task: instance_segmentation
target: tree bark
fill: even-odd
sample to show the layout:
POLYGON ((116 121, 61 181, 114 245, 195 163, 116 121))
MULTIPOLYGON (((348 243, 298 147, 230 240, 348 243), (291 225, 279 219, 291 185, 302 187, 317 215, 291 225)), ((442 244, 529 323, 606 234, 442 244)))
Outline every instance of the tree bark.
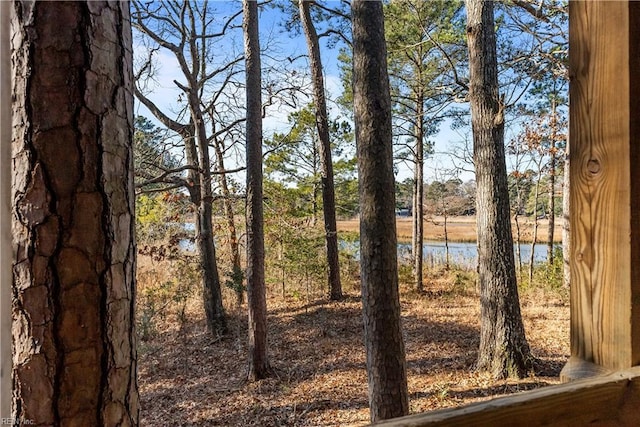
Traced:
POLYGON ((480 0, 466 0, 467 16, 467 39, 469 51, 470 75, 470 97, 477 189, 477 217, 480 291, 481 297, 481 335, 477 369, 490 371, 496 378, 525 375, 531 367, 532 361, 529 346, 526 340, 520 311, 513 252, 504 145, 504 123, 503 106, 498 92, 496 42, 493 12, 493 2, 480 0))
MULTIPOLYGON (((10 200, 12 171, 10 166, 5 166, 0 169, 0 301, 0 407, 0 416, 5 417, 11 413, 12 392, 11 387, 12 359, 11 334, 12 256, 11 215, 11 198, 10 200)), ((8 2, 0 2, 0 107, 1 111, 0 124, 0 165, 11 165, 11 127, 4 124, 11 123, 11 108, 12 104, 11 83, 11 57, 9 53, 11 48, 10 17, 13 4, 8 2)))
POLYGON ((12 182, 14 254, 12 298, 13 312, 13 417, 21 423, 68 426, 138 425, 138 395, 136 379, 136 347, 134 327, 135 271, 136 253, 134 240, 132 43, 128 2, 25 2, 15 1, 12 20, 13 100, 13 178, 12 182))
POLYGON ((197 146, 199 172, 196 177, 200 186, 200 193, 196 221, 196 242, 199 252, 203 278, 203 296, 205 312, 209 331, 215 336, 226 335, 227 327, 221 292, 221 288, 217 263, 215 247, 213 238, 212 189, 212 179, 210 158, 204 118, 200 106, 200 97, 198 96, 196 82, 191 82, 189 97, 189 106, 191 118, 195 125, 194 142, 197 146))
POLYGON ((8 165, 0 169, 0 312, 0 365, 0 415, 4 417, 11 413, 11 298, 12 275, 11 270, 12 265, 11 210, 11 183, 12 171, 10 166, 11 162, 11 127, 4 125, 11 122, 11 55, 7 54, 11 51, 11 33, 9 29, 11 25, 10 15, 14 4, 7 2, 0 2, 0 80, 0 106, 1 112, 0 123, 4 124, 0 126, 0 164, 8 165))
POLYGON ((320 156, 324 222, 327 254, 327 260, 329 272, 328 279, 331 300, 342 300, 342 290, 340 276, 336 218, 334 177, 329 126, 319 42, 317 34, 311 18, 310 9, 310 1, 299 0, 298 4, 300 13, 300 17, 306 38, 310 61, 314 95, 316 126, 318 131, 319 141, 318 147, 320 156))
POLYGON ((386 49, 382 3, 377 1, 355 0, 352 4, 353 36, 353 64, 354 110, 359 179, 360 219, 361 280, 371 422, 402 416, 408 414, 408 398, 405 353, 401 326, 397 263, 397 243, 395 223, 395 191, 393 165, 390 91, 387 70, 386 49))
POLYGON ((267 312, 265 291, 263 198, 262 177, 262 120, 260 47, 259 43, 257 2, 252 0, 243 0, 243 25, 246 71, 247 118, 246 123, 246 154, 247 170, 246 177, 247 199, 247 220, 246 224, 247 236, 247 288, 249 331, 249 379, 254 380, 266 378, 270 372, 267 350, 267 312))

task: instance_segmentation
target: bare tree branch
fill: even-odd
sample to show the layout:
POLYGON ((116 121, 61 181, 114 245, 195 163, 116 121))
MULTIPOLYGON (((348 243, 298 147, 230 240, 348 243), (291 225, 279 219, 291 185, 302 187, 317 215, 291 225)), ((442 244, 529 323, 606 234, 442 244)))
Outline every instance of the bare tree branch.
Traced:
POLYGON ((549 19, 543 12, 544 0, 540 0, 538 8, 534 8, 532 2, 524 0, 512 0, 513 4, 523 9, 537 19, 541 20, 548 23, 549 19))

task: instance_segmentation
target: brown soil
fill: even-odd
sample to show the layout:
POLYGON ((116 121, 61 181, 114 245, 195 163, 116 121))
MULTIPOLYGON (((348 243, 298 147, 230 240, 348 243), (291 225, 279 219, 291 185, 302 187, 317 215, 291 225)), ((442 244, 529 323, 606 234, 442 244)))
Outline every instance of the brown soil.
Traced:
MULTIPOLYGON (((320 290, 309 296, 294 292, 284 299, 274 291, 269 293, 268 302, 269 351, 274 374, 272 378, 253 383, 247 382, 246 307, 229 308, 230 334, 222 339, 215 339, 207 333, 198 297, 190 297, 183 317, 175 304, 165 305, 162 318, 156 318, 157 333, 139 345, 139 382, 141 394, 141 426, 360 426, 368 423, 368 406, 361 306, 355 282, 346 284, 347 298, 337 303, 322 299, 320 290)), ((566 295, 557 291, 527 291, 522 298, 522 308, 528 339, 534 354, 539 360, 534 373, 526 379, 494 381, 486 374, 473 371, 478 343, 478 300, 470 273, 433 271, 428 274, 425 293, 419 294, 402 285, 402 313, 406 350, 411 413, 461 405, 472 402, 558 383, 558 375, 569 354, 568 336, 569 310, 566 295)), ((145 280, 140 280, 140 289, 144 294, 145 280)), ((232 302, 234 296, 228 292, 227 299, 232 302)))
MULTIPOLYGON (((475 217, 471 216, 467 217, 453 217, 447 218, 447 233, 450 241, 463 242, 471 242, 476 241, 476 226, 475 217)), ((445 222, 443 217, 434 217, 425 220, 424 224, 425 240, 434 240, 441 241, 445 239, 444 226, 445 222)), ((402 242, 410 242, 412 237, 412 218, 399 217, 396 221, 398 240, 402 242)), ((533 236, 534 220, 530 218, 519 218, 521 242, 530 242, 533 236)), ((356 218, 352 220, 344 220, 337 223, 338 231, 359 232, 359 222, 356 218)), ((548 241, 548 220, 544 219, 538 221, 537 242, 544 243, 548 241)), ((562 223, 557 218, 554 230, 554 242, 561 243, 562 223)), ((516 232, 516 225, 512 221, 512 229, 515 237, 516 232)))

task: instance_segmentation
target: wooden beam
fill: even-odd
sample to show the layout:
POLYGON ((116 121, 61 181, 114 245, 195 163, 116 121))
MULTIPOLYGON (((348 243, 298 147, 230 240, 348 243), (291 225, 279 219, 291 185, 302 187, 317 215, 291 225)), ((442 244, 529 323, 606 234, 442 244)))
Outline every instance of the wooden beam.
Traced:
POLYGON ((640 70, 638 58, 640 39, 637 27, 640 17, 640 8, 634 1, 571 1, 570 6, 570 95, 571 215, 571 358, 560 375, 565 381, 605 371, 619 370, 640 364, 639 310, 640 306, 640 226, 638 221, 640 197, 639 187, 640 119, 640 84, 636 80, 640 70))
POLYGON ((10 42, 10 24, 9 13, 13 3, 1 1, 0 7, 0 133, 0 264, 0 388, 0 418, 6 419, 11 415, 11 364, 12 358, 11 345, 11 303, 12 259, 10 194, 11 178, 11 69, 10 42))
POLYGON ((461 408, 441 410, 399 418, 376 424, 381 427, 464 427, 551 426, 640 426, 640 413, 637 409, 640 405, 640 366, 605 376, 579 380, 569 383, 544 388, 473 404, 461 408))

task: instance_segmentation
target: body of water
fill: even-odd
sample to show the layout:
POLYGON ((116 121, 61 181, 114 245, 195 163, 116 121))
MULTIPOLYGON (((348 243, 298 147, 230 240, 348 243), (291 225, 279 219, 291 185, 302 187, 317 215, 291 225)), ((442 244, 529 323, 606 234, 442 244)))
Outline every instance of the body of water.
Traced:
MULTIPOLYGON (((448 246, 450 263, 454 264, 467 268, 475 268, 477 263, 477 244, 474 242, 449 242, 448 246)), ((426 242, 423 247, 423 255, 426 262, 432 262, 435 264, 444 264, 446 261, 446 248, 444 242, 426 242)), ((534 263, 540 263, 546 261, 547 255, 547 245, 538 243, 534 249, 534 263)), ((520 244, 520 255, 523 263, 528 263, 531 255, 531 243, 520 244)), ((410 260, 411 244, 399 244, 398 251, 399 258, 405 258, 410 260)), ((514 244, 514 255, 517 254, 516 244, 514 244)))
MULTIPOLYGON (((475 242, 449 242, 448 245, 450 263, 468 269, 475 269, 477 262, 477 246, 475 242)), ((423 251, 424 261, 426 265, 433 264, 440 265, 446 263, 446 250, 445 243, 441 241, 426 241, 423 246, 423 251)), ((411 245, 408 243, 398 243, 398 258, 401 263, 409 263, 411 260, 411 245)), ((539 243, 535 246, 534 257, 534 263, 541 263, 547 260, 547 247, 546 243, 539 243)), ((357 259, 359 256, 359 241, 350 242, 340 241, 340 248, 353 253, 357 259)), ((523 263, 528 263, 530 259, 531 249, 531 243, 524 243, 520 245, 521 259, 523 263)), ((195 243, 190 239, 182 239, 179 244, 181 249, 187 251, 196 251, 195 243)), ((196 224, 188 223, 184 225, 186 231, 193 232, 196 224)), ((514 243, 514 256, 516 253, 516 246, 514 243)), ((560 247, 557 243, 555 246, 560 247)))
MULTIPOLYGON (((463 268, 474 269, 477 264, 477 246, 475 242, 449 242, 448 246, 449 250, 449 260, 451 264, 457 265, 463 268)), ((446 261, 446 248, 444 242, 436 241, 427 241, 423 246, 423 253, 425 264, 444 264, 446 261)), ((411 245, 408 243, 398 243, 398 257, 400 262, 408 263, 411 259, 411 245)), ((534 263, 540 263, 545 261, 547 256, 547 247, 546 243, 538 244, 535 245, 534 256, 534 263)), ((528 263, 530 259, 531 249, 531 243, 525 243, 520 245, 520 252, 522 263, 528 263)), ((345 249, 352 250, 357 258, 359 254, 359 243, 357 242, 341 242, 341 247, 345 249)), ((514 256, 516 253, 516 246, 514 243, 514 256)))

